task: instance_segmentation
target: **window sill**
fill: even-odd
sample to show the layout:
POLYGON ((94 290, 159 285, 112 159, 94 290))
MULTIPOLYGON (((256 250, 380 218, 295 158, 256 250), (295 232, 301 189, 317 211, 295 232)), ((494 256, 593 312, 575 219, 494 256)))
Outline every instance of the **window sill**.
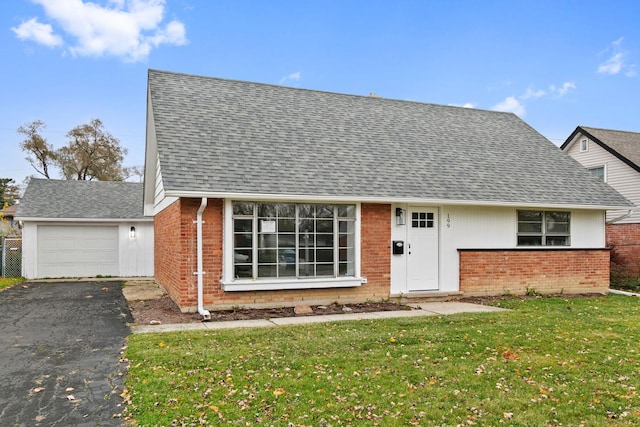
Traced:
POLYGON ((365 278, 345 277, 343 278, 324 278, 279 280, 269 279, 261 280, 241 279, 230 281, 221 281, 222 290, 226 292, 243 291, 280 290, 314 289, 331 288, 358 287, 367 282, 365 278))

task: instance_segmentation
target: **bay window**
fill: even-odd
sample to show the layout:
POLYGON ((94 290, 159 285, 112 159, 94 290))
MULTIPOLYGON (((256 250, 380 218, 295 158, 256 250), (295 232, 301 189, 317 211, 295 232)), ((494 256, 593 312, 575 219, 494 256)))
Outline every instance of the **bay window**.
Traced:
POLYGON ((232 206, 233 250, 233 275, 235 279, 286 279, 355 277, 356 217, 356 205, 347 204, 276 203, 233 201, 232 206))

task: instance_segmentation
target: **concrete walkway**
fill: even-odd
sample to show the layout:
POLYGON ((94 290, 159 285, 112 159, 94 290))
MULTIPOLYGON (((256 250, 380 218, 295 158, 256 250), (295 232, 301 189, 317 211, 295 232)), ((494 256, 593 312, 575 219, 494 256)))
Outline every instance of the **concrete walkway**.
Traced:
POLYGON ((321 315, 250 320, 192 323, 151 325, 135 325, 131 327, 132 333, 144 333, 222 329, 237 328, 247 328, 270 327, 343 321, 416 317, 440 315, 447 315, 459 313, 472 313, 506 311, 502 308, 461 302, 430 302, 426 303, 409 304, 415 310, 360 313, 350 313, 330 315, 321 315))

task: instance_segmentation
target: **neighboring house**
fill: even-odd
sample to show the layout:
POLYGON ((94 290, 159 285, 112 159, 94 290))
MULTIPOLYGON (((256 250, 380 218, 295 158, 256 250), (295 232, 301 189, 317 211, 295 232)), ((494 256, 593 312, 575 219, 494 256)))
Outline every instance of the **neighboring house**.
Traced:
MULTIPOLYGON (((636 205, 640 207, 640 133, 593 128, 582 126, 578 126, 561 146, 564 151, 583 165, 593 174, 607 183, 636 205)), ((607 222, 606 231, 607 245, 613 246, 612 261, 620 270, 613 272, 640 279, 640 209, 631 210, 607 210, 607 222)))
POLYGON ((21 232, 19 226, 18 221, 15 220, 15 215, 19 205, 15 204, 4 209, 0 210, 0 237, 19 237, 21 232))
POLYGON ((589 173, 514 114, 362 96, 348 95, 150 70, 148 85, 146 158, 144 195, 145 213, 155 217, 155 277, 184 311, 198 310, 206 318, 208 308, 228 308, 234 306, 268 306, 376 300, 397 296, 422 297, 538 292, 607 292, 609 284, 609 254, 604 241, 604 212, 608 209, 629 209, 633 204, 589 173))
POLYGON ((110 276, 114 277, 153 276, 153 218, 143 217, 142 183, 60 180, 35 179, 31 178, 20 204, 16 218, 23 222, 23 274, 27 279, 43 278, 110 276))

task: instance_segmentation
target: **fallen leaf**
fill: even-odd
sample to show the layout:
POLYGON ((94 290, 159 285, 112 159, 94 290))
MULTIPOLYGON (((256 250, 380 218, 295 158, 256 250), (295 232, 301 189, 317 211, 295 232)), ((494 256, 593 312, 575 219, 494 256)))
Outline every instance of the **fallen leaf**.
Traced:
POLYGON ((68 401, 72 401, 75 400, 75 396, 74 396, 70 394, 71 395, 67 395, 66 398, 68 401))
POLYGON ((286 393, 285 389, 283 388, 278 388, 273 391, 273 395, 277 397, 286 393))
POLYGON ((394 343, 396 342, 396 339, 393 337, 392 336, 389 340, 389 342, 394 343))
POLYGON ((43 387, 37 387, 33 389, 34 394, 35 393, 39 393, 45 390, 43 387))
POLYGON ((107 291, 110 289, 108 287, 104 287, 102 288, 101 289, 101 290, 106 292, 107 291))
POLYGON ((70 392, 74 390, 74 388, 72 387, 67 387, 65 390, 65 392, 70 392))

